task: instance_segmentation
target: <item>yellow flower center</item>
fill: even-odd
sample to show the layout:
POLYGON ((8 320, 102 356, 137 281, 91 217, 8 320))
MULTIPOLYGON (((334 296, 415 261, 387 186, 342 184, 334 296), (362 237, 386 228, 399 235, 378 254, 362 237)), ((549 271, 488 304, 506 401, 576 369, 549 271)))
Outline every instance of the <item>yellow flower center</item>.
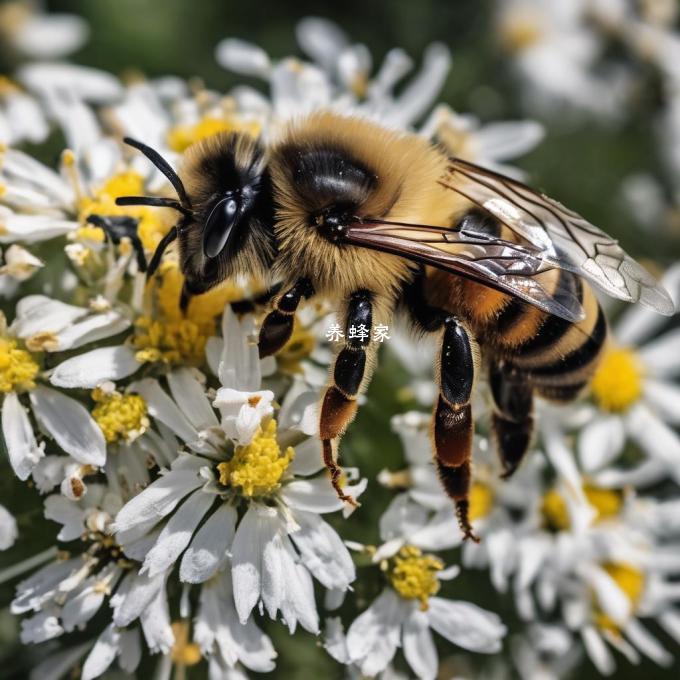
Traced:
POLYGON ((79 215, 82 226, 76 231, 76 237, 82 241, 104 241, 104 232, 99 228, 88 224, 84 221, 91 214, 96 214, 108 216, 130 216, 139 220, 137 230, 138 235, 146 251, 153 251, 171 226, 170 212, 161 209, 142 206, 118 206, 115 202, 116 198, 124 196, 138 196, 146 193, 144 186, 144 177, 133 171, 125 171, 111 177, 95 191, 93 198, 86 197, 81 199, 79 207, 79 215))
POLYGON ((101 429, 107 442, 112 443, 122 440, 132 442, 144 432, 149 426, 146 402, 141 396, 134 394, 122 394, 115 392, 107 393, 98 388, 92 391, 92 398, 97 404, 92 412, 92 416, 101 429))
POLYGON ((489 486, 476 482, 471 485, 469 496, 469 518, 471 522, 486 517, 492 509, 494 497, 493 493, 489 486))
POLYGON ((432 555, 423 555, 420 549, 413 546, 408 545, 401 548, 398 554, 394 557, 392 565, 389 569, 388 578, 392 586, 400 596, 406 599, 416 599, 420 601, 421 610, 425 611, 428 607, 428 599, 439 591, 440 584, 436 574, 444 568, 443 562, 432 555))
POLYGON ((504 48, 511 52, 520 52, 539 42, 543 34, 542 27, 536 17, 531 12, 518 11, 514 11, 505 16, 501 22, 499 29, 500 40, 504 48))
POLYGON ((207 116, 193 125, 179 125, 171 129, 168 134, 168 144, 170 148, 178 152, 182 152, 196 142, 222 132, 243 132, 255 137, 260 134, 260 126, 254 122, 240 121, 234 118, 220 118, 212 116, 207 116))
POLYGON ((150 288, 156 313, 141 316, 135 323, 135 335, 131 342, 138 351, 135 356, 139 362, 162 362, 168 364, 184 364, 197 365, 203 363, 205 346, 208 338, 216 334, 216 317, 222 313, 226 304, 242 297, 242 289, 230 283, 224 283, 203 294, 191 298, 186 315, 183 314, 179 306, 180 295, 184 279, 176 262, 166 260, 161 267, 150 288))
POLYGON ((280 480, 294 457, 294 449, 289 446, 283 454, 276 439, 276 421, 272 418, 263 429, 261 427, 249 445, 245 446, 237 446, 231 460, 218 465, 220 483, 226 486, 239 487, 243 495, 249 497, 266 495, 278 488, 280 480))
POLYGON ((0 338, 0 392, 5 393, 30 390, 35 387, 35 378, 39 371, 39 367, 28 351, 18 348, 16 341, 6 338, 0 338))
POLYGON ((187 622, 183 621, 175 621, 171 626, 175 640, 174 644, 171 651, 171 658, 174 664, 181 666, 192 666, 198 664, 202 657, 199 645, 189 642, 189 626, 187 622))
POLYGON ((605 352, 591 383, 592 394, 599 407, 605 411, 617 413, 625 411, 637 401, 642 396, 644 371, 642 364, 634 351, 626 348, 609 348, 605 352))
MULTIPOLYGON (((618 515, 624 502, 620 492, 613 490, 594 487, 589 485, 584 485, 583 491, 588 502, 597 512, 594 522, 600 522, 618 515)), ((570 519, 566 502, 562 495, 555 489, 550 489, 543 497, 541 511, 547 525, 551 529, 555 531, 563 531, 570 528, 570 519)))
POLYGON ((302 325, 296 317, 292 335, 289 340, 280 351, 276 355, 278 367, 282 372, 290 374, 298 373, 302 372, 301 362, 309 357, 313 351, 316 345, 316 339, 313 333, 302 325))
MULTIPOLYGON (((624 563, 616 563, 612 562, 603 564, 602 567, 629 599, 633 608, 637 606, 641 598, 645 584, 645 574, 632 565, 624 563)), ((601 628, 616 634, 620 634, 617 624, 608 616, 607 616, 596 603, 595 608, 595 623, 601 628)))

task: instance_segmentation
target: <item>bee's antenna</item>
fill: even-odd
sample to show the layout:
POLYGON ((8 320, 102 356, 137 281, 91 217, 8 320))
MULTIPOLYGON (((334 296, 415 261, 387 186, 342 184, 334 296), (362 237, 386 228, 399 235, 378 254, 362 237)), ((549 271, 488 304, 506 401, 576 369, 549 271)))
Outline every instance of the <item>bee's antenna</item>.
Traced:
POLYGON ((186 191, 180 178, 166 160, 156 151, 143 143, 128 137, 124 137, 124 143, 142 152, 167 178, 176 190, 182 206, 187 209, 191 209, 191 203, 187 195, 186 191))
POLYGON ((147 278, 152 277, 159 265, 163 254, 167 247, 177 238, 178 232, 177 226, 173 226, 167 234, 162 239, 159 243, 148 265, 147 272, 147 278))
POLYGON ((176 200, 170 198, 143 196, 125 196, 116 198, 116 205, 123 206, 139 206, 166 207, 176 210, 186 216, 191 215, 191 211, 183 206, 176 200))

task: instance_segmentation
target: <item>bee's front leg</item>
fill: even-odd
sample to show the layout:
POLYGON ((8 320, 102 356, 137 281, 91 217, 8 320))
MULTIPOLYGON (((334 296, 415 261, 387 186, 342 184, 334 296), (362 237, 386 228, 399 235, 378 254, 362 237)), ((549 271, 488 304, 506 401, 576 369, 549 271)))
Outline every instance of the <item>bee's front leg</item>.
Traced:
POLYGON ((274 354, 282 348, 290 338, 293 331, 296 311, 302 299, 312 297, 315 291, 310 280, 302 277, 290 288, 276 298, 273 305, 273 309, 266 316, 261 327, 259 337, 259 353, 261 358, 274 354))
POLYGON ((443 320, 443 330, 440 353, 436 367, 439 396, 434 412, 432 427, 432 437, 438 474, 447 494, 455 503, 458 522, 466 538, 479 542, 469 521, 469 495, 471 476, 471 457, 474 428, 470 403, 478 355, 475 342, 467 329, 455 316, 447 315, 443 320))
POLYGON ((339 440, 357 413, 357 397, 369 381, 377 343, 371 341, 375 301, 371 292, 367 290, 359 290, 350 296, 345 316, 345 343, 335 359, 331 375, 331 383, 325 391, 320 410, 320 434, 323 450, 323 459, 331 477, 331 482, 339 498, 353 505, 357 505, 355 499, 341 491, 341 469, 336 462, 338 458, 337 451, 339 440))

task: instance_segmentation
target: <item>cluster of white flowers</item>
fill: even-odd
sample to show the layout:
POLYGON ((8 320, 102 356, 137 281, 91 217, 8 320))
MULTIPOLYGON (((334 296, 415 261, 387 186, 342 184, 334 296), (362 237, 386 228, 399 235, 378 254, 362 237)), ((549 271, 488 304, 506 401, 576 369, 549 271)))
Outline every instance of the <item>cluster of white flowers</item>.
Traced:
MULTIPOLYGON (((449 644, 484 655, 500 652, 507 629, 498 615, 455 596, 459 561, 465 569, 487 569, 497 591, 511 590, 527 634, 512 635, 513 657, 523 677, 558 677, 578 660, 577 637, 603 674, 614 668, 607 642, 634 663, 643 654, 665 665, 671 655, 639 620, 651 617, 680 642, 680 612, 674 611, 680 525, 673 515, 678 502, 642 492, 667 480, 680 484, 680 441, 672 428, 680 422, 678 331, 658 335, 660 319, 634 309, 616 327, 617 347, 610 350, 594 383, 592 401, 561 410, 542 408, 536 450, 512 482, 500 482, 484 433, 484 404, 476 409, 481 424, 470 513, 483 543, 463 545, 451 505, 436 481, 427 434, 429 415, 411 411, 393 418, 394 429, 402 438, 408 468, 367 479, 348 467, 344 484, 355 499, 378 482, 398 491, 376 525, 373 545, 347 540, 351 509, 338 499, 324 470, 318 437, 317 406, 332 353, 324 338, 329 309, 311 304, 299 311, 292 339, 275 358, 260 360, 256 343, 258 315, 233 313, 231 303, 255 293, 254 281, 236 280, 192 299, 186 313, 178 309, 182 278, 175 253, 168 251, 155 278, 146 282, 143 264, 173 224, 170 210, 115 205, 125 195, 165 195, 166 178, 121 144, 126 135, 142 140, 176 165, 189 145, 217 132, 237 130, 266 138, 293 116, 328 107, 424 135, 462 158, 517 176, 522 172, 506 163, 534 147, 544 135, 540 124, 527 120, 487 124, 434 103, 452 62, 445 45, 429 46, 418 71, 404 82, 415 63, 401 49, 393 49, 374 70, 369 52, 328 21, 309 18, 297 25, 298 42, 310 61, 288 58, 273 62, 262 48, 231 38, 217 46, 216 59, 227 69, 264 80, 268 93, 242 84, 224 95, 171 77, 128 84, 95 69, 45 61, 21 66, 15 83, 0 78, 0 297, 8 314, 0 316, 0 389, 4 448, 15 476, 41 493, 45 519, 56 524, 55 546, 0 570, 0 582, 15 581, 16 593, 9 609, 21 619, 21 642, 37 646, 31 678, 60 678, 77 668, 84 680, 99 677, 115 663, 130 674, 146 659, 156 659, 157 678, 184 677, 186 668, 204 663, 211 680, 274 670, 277 653, 269 634, 277 625, 317 635, 330 659, 346 666, 349 676, 394 676, 398 649, 414 676, 430 680, 439 674, 439 652, 449 644), (57 125, 67 142, 57 166, 51 169, 16 147, 23 140, 39 142, 57 125), (108 237, 92 215, 115 221, 121 238, 108 237)), ((389 344, 412 373, 412 384, 401 394, 427 405, 433 398, 431 378, 413 362, 409 342, 396 335, 389 344)), ((33 16, 33 32, 59 25, 61 49, 32 56, 44 59, 74 48, 87 32, 75 20, 33 16)), ((28 541, 7 508, 0 506, 0 550, 28 541)), ((680 299, 680 269, 673 268, 664 283, 680 299)))

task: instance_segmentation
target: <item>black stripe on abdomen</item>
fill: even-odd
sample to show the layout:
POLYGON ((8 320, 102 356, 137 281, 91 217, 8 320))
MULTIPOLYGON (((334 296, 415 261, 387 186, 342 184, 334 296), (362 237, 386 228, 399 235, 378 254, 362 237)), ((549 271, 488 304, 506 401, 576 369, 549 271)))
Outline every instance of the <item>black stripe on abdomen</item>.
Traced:
POLYGON ((537 378, 546 377, 567 376, 571 373, 575 373, 588 366, 598 355, 606 339, 607 333, 607 324, 605 316, 600 306, 598 304, 598 316, 594 328, 582 345, 565 356, 541 367, 532 368, 530 372, 532 376, 537 378))

